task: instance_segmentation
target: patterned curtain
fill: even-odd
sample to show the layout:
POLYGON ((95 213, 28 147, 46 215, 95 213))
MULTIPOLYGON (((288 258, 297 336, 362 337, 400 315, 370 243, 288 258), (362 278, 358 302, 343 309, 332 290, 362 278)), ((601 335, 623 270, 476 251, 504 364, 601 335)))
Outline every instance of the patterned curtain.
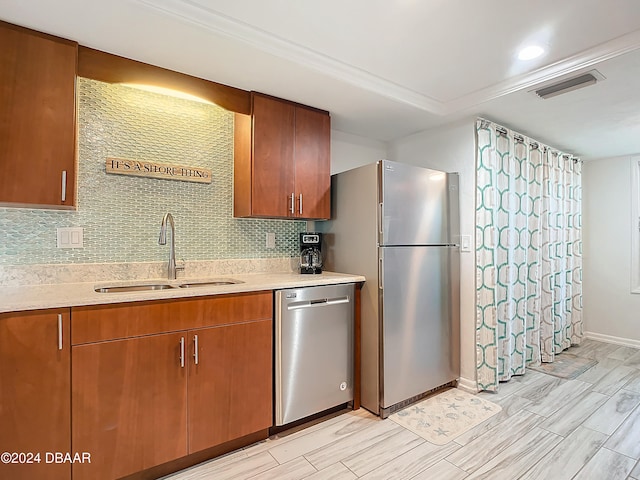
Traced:
POLYGON ((486 120, 479 118, 476 124, 477 170, 476 214, 477 364, 478 388, 497 392, 499 382, 524 373, 527 366, 535 366, 543 362, 553 362, 555 355, 574 344, 581 343, 582 333, 581 184, 581 162, 571 157, 486 120))

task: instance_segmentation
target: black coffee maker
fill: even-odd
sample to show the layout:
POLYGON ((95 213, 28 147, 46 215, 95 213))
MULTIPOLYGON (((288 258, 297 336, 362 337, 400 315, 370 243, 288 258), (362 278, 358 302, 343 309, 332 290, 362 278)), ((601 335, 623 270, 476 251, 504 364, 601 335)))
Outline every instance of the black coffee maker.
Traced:
POLYGON ((300 274, 318 274, 322 273, 322 255, 321 250, 322 234, 317 232, 304 232, 300 234, 300 274))

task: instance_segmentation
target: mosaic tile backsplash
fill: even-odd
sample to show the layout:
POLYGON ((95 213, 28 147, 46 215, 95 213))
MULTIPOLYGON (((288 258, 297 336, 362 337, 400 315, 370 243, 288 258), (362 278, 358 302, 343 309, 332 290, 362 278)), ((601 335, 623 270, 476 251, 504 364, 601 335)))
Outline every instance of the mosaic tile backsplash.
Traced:
POLYGON ((305 221, 235 219, 232 215, 233 146, 233 114, 217 106, 151 93, 129 87, 78 78, 79 132, 78 211, 0 208, 0 265, 30 265, 34 264, 166 261, 169 247, 157 245, 162 217, 167 211, 173 215, 176 227, 176 257, 187 261, 248 258, 270 258, 294 256, 298 253, 298 234, 306 229, 305 221), (208 168, 212 170, 212 184, 206 184, 105 174, 106 157, 117 157, 161 163, 208 168), (56 227, 84 227, 84 248, 59 250, 56 246, 56 227), (267 250, 265 243, 266 232, 275 232, 276 248, 267 250))

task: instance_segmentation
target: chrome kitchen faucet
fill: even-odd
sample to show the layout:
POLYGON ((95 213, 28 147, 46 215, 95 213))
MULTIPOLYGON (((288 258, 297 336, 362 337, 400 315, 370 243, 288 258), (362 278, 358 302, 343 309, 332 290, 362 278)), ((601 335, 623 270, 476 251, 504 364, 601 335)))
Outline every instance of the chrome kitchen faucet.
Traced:
POLYGON ((166 213, 162 220, 158 244, 161 245, 166 245, 166 233, 167 221, 170 225, 171 229, 171 238, 168 267, 168 280, 176 280, 176 270, 184 270, 184 266, 177 267, 175 257, 175 226, 173 217, 170 213, 166 213))

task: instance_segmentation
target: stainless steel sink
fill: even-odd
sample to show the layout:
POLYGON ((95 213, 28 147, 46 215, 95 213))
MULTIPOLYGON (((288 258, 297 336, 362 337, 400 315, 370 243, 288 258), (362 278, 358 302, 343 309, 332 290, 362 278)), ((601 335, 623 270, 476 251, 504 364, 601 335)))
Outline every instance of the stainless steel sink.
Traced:
POLYGON ((233 279, 216 279, 214 280, 207 280, 190 282, 186 282, 179 285, 180 288, 189 288, 203 286, 220 286, 238 284, 244 283, 245 282, 233 279))
POLYGON ((144 291, 163 290, 173 288, 171 285, 165 284, 139 284, 135 285, 128 285, 112 286, 96 287, 94 290, 99 293, 131 292, 144 291))
POLYGON ((220 279, 214 279, 187 281, 177 284, 178 283, 168 284, 163 283, 157 284, 132 284, 112 285, 96 287, 94 288, 95 292, 100 293, 136 292, 147 291, 162 290, 174 288, 182 288, 223 286, 244 283, 243 281, 227 278, 222 278, 220 279))

